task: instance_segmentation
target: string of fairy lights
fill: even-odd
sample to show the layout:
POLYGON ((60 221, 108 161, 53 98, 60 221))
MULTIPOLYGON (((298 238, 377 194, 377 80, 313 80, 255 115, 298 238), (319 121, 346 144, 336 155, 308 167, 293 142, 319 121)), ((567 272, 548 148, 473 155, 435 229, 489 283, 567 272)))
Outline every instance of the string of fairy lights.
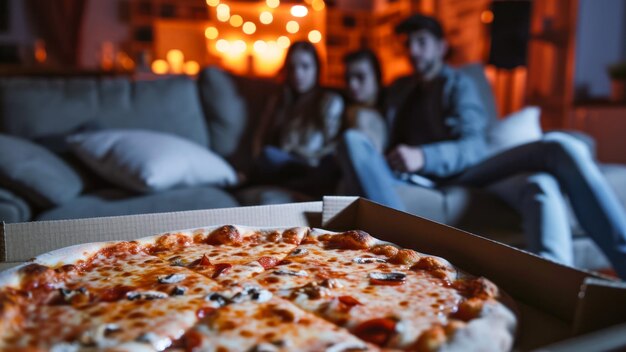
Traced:
MULTIPOLYGON (((293 38, 305 38, 314 44, 320 43, 323 38, 322 32, 311 25, 316 13, 323 11, 326 7, 324 0, 304 0, 299 4, 283 3, 279 0, 263 0, 256 2, 232 2, 228 4, 226 0, 205 0, 214 21, 204 29, 204 35, 207 40, 207 49, 213 52, 222 58, 222 64, 236 68, 246 67, 245 57, 249 54, 254 57, 255 72, 262 74, 269 74, 276 69, 293 38)), ((198 63, 192 60, 185 60, 183 52, 177 48, 167 51, 166 60, 160 59, 154 61, 151 66, 153 72, 158 74, 177 73, 183 73, 191 75, 197 74, 200 68, 198 63)))

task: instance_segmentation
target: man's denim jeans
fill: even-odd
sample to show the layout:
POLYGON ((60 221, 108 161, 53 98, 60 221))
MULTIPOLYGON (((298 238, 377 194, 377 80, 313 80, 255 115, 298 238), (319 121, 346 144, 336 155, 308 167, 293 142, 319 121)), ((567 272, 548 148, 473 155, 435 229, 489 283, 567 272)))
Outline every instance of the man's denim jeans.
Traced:
MULTIPOLYGON (((549 133, 541 140, 516 147, 495 155, 472 167, 446 183, 484 188, 498 196, 519 212, 522 217, 529 250, 568 265, 573 263, 572 234, 566 214, 566 207, 561 191, 567 195, 578 220, 585 231, 598 245, 607 256, 621 278, 626 278, 626 212, 602 175, 586 147, 572 137, 561 133, 549 133)), ((339 149, 339 154, 347 184, 353 187, 353 192, 380 203, 401 210, 405 210, 404 204, 393 188, 399 182, 381 154, 377 152, 366 136, 357 131, 350 130, 345 133, 339 149)))

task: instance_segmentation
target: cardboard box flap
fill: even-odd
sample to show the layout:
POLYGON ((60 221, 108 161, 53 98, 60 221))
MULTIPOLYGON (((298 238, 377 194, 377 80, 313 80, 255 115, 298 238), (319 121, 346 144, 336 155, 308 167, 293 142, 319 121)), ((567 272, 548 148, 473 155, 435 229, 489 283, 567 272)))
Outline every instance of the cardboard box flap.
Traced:
MULTIPOLYGON (((590 277, 586 278, 579 294, 579 298, 574 325, 574 333, 579 334, 586 333, 617 324, 626 321, 626 283, 604 280, 590 277)), ((624 334, 624 341, 626 341, 626 334, 624 334)))
POLYGON ((440 256, 449 260, 455 265, 470 273, 486 277, 498 284, 504 291, 514 295, 514 298, 545 311, 566 322, 573 322, 578 301, 578 293, 586 278, 592 274, 558 264, 504 244, 406 213, 382 206, 362 198, 346 197, 324 197, 323 227, 333 230, 347 230, 355 226, 374 235, 404 247, 411 248, 424 253, 440 256))
POLYGON ((23 262, 43 253, 56 249, 80 243, 121 240, 130 240, 163 232, 214 225, 229 224, 278 227, 285 226, 319 226, 320 215, 322 208, 321 201, 270 206, 261 206, 176 212, 69 220, 45 221, 9 224, 3 223, 0 227, 0 262, 23 262))

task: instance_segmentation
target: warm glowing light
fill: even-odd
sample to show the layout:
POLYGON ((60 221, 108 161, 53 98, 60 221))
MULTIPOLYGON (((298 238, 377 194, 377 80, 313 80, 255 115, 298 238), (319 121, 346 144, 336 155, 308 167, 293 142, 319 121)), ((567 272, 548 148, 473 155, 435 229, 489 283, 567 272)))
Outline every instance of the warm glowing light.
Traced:
POLYGON ((243 23, 243 18, 239 15, 234 15, 230 17, 230 24, 234 27, 240 27, 243 23))
POLYGON ((299 5, 294 5, 296 6, 292 6, 290 12, 294 17, 304 17, 308 14, 308 10, 305 6, 299 5))
POLYGON ((195 61, 191 60, 184 63, 184 70, 185 74, 190 75, 196 75, 200 70, 200 65, 195 61))
POLYGON ((250 35, 256 32, 256 25, 252 22, 248 21, 244 23, 243 28, 242 28, 244 33, 250 35))
POLYGON ((151 67, 152 71, 156 74, 160 74, 160 75, 168 73, 169 67, 169 65, 165 60, 159 59, 152 62, 151 67))
POLYGON ((216 42, 216 48, 219 52, 223 53, 229 50, 230 46, 230 44, 227 40, 223 39, 221 39, 216 42))
POLYGON ((290 21, 286 24, 286 28, 287 32, 294 34, 298 32, 300 27, 297 21, 290 21))
POLYGON ((207 5, 212 6, 210 7, 214 7, 217 6, 220 2, 220 0, 206 0, 207 5))
POLYGON ((285 36, 281 36, 277 39, 277 43, 279 47, 284 49, 289 47, 291 43, 289 38, 285 36))
POLYGON ((247 47, 246 43, 242 40, 236 40, 233 44, 231 50, 233 53, 237 54, 241 54, 245 52, 247 48, 247 47))
POLYGON ((224 4, 219 4, 216 9, 217 13, 217 19, 222 22, 227 22, 230 18, 230 9, 228 5, 224 4))
POLYGON ((261 40, 256 40, 253 46, 255 52, 260 53, 262 53, 266 51, 268 46, 266 42, 261 40))
POLYGON ((212 27, 207 27, 205 30, 205 37, 208 39, 212 40, 216 39, 219 35, 219 30, 218 32, 217 28, 210 26, 212 27))
POLYGON ((486 10, 481 13, 481 21, 486 24, 492 23, 494 19, 494 15, 492 11, 488 10, 486 10))
POLYGON ((280 4, 280 0, 266 0, 266 5, 271 8, 277 8, 280 4))
POLYGON ((35 41, 35 60, 39 63, 43 63, 46 61, 47 57, 47 52, 46 48, 45 43, 43 40, 39 39, 35 41))
POLYGON ((259 17, 260 22, 263 24, 271 24, 273 21, 273 14, 267 11, 262 11, 259 17))
POLYGON ((321 11, 325 8, 325 4, 324 0, 313 0, 311 4, 311 7, 316 11, 321 11))
POLYGON ((168 62, 170 63, 174 63, 183 62, 184 60, 184 55, 181 50, 176 49, 172 49, 167 52, 166 57, 168 62))
POLYGON ((313 30, 309 32, 308 37, 309 41, 313 43, 318 43, 321 41, 322 37, 322 35, 320 31, 316 30, 313 30))

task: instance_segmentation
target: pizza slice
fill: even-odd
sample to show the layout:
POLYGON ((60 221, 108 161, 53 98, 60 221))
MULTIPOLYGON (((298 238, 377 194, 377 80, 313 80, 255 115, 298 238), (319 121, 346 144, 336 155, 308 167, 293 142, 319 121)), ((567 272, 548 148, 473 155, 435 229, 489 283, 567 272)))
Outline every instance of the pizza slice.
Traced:
POLYGON ((225 285, 234 285, 244 281, 275 266, 289 253, 297 247, 308 231, 306 227, 281 229, 255 229, 239 226, 223 226, 212 229, 203 229, 190 232, 180 232, 158 236, 141 242, 149 248, 150 253, 174 265, 190 269, 225 285))
POLYGON ((260 302, 249 301, 233 302, 208 314, 203 320, 185 335, 186 351, 318 351, 337 352, 360 351, 377 351, 376 347, 363 341, 351 334, 346 330, 317 317, 298 308, 289 302, 280 298, 267 296, 267 300, 260 302))
POLYGON ((471 321, 486 316, 504 321, 505 336, 513 327, 514 317, 496 299, 498 293, 494 285, 482 278, 459 277, 458 271, 449 263, 441 258, 425 255, 380 241, 361 231, 351 231, 343 233, 331 233, 323 231, 313 231, 303 240, 302 244, 275 269, 256 277, 258 283, 302 308, 347 329, 360 338, 381 347, 406 349, 438 347, 455 340, 452 336, 462 335, 471 321))

